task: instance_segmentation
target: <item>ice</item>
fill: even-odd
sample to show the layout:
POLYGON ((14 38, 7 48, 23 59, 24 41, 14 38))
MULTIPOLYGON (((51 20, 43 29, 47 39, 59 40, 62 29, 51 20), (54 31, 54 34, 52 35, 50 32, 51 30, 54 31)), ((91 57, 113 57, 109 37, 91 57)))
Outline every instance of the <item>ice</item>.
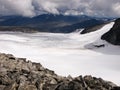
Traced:
POLYGON ((89 34, 80 35, 78 32, 67 34, 41 33, 34 33, 30 34, 26 33, 20 33, 14 32, 16 33, 6 32, 0 32, 0 52, 5 53, 9 53, 14 55, 18 57, 24 57, 35 62, 40 62, 43 66, 55 71, 58 74, 64 76, 72 75, 73 77, 81 75, 92 75, 96 77, 100 77, 106 80, 112 81, 117 84, 120 85, 120 77, 119 79, 120 73, 120 48, 119 46, 115 46, 108 43, 100 39, 101 35, 110 30, 115 22, 113 22, 106 25, 102 28, 94 32, 88 33, 89 34), (100 45, 105 43, 105 47, 97 48, 94 47, 94 45, 100 45))

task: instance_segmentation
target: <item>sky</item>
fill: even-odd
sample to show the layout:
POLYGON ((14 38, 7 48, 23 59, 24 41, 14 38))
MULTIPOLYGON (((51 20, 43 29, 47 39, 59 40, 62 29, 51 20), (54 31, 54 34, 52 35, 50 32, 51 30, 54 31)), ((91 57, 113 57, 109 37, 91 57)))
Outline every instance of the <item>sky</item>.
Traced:
POLYGON ((59 14, 70 15, 83 15, 83 14, 92 16, 105 17, 119 17, 120 15, 120 0, 0 0, 0 15, 23 15, 21 16, 31 17, 45 13, 59 14))

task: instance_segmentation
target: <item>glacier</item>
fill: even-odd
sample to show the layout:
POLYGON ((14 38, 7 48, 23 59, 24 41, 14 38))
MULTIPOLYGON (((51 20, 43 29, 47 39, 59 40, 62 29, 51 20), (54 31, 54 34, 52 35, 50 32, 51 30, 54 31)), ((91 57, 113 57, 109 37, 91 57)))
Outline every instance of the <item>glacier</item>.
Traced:
POLYGON ((100 29, 96 31, 89 33, 85 34, 81 34, 78 32, 71 33, 67 34, 60 33, 54 34, 56 33, 31 33, 11 32, 0 32, 0 52, 5 53, 9 53, 14 55, 18 57, 23 57, 28 59, 34 62, 38 62, 42 64, 45 67, 55 71, 58 75, 65 76, 71 75, 71 76, 75 77, 81 75, 90 75, 103 78, 106 80, 111 81, 119 85, 120 85, 120 77, 119 79, 120 73, 120 46, 115 46, 108 43, 107 42, 100 39, 103 34, 110 30, 114 24, 114 22, 111 22, 100 29), (99 48, 95 47, 95 45, 102 45, 103 43, 106 47, 101 47, 99 48))

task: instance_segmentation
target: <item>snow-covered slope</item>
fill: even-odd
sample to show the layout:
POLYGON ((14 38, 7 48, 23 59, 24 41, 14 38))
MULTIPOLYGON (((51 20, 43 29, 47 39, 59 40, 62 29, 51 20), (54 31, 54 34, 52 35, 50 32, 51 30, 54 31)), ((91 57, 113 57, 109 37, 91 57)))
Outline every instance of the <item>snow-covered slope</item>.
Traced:
MULTIPOLYGON (((87 45, 91 44, 95 45, 99 45, 104 44, 104 41, 101 40, 101 37, 102 35, 110 30, 114 24, 114 22, 112 22, 106 25, 100 29, 93 32, 88 33, 79 35, 76 36, 76 35, 72 37, 76 39, 77 38, 80 42, 83 48, 84 47, 87 45)), ((87 47, 90 48, 92 47, 87 47)))
POLYGON ((117 84, 120 85, 120 77, 119 79, 120 73, 120 64, 119 66, 120 60, 119 61, 120 55, 120 47, 111 45, 104 41, 100 40, 101 35, 110 30, 111 27, 113 26, 114 22, 111 22, 99 30, 87 34, 81 35, 78 33, 63 34, 43 33, 38 33, 30 34, 24 33, 0 32, 0 52, 5 53, 9 53, 13 54, 18 57, 25 57, 36 62, 39 62, 44 66, 55 71, 57 74, 62 75, 69 75, 69 74, 73 76, 84 75, 91 75, 104 78, 105 80, 109 80, 112 81, 117 84), (105 47, 97 48, 93 46, 95 45, 100 45, 105 43, 105 47))

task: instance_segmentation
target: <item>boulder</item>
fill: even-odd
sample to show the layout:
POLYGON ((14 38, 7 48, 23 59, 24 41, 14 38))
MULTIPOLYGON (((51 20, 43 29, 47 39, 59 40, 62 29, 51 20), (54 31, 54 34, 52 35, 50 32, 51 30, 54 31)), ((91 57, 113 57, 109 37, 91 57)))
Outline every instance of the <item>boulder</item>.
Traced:
POLYGON ((0 85, 0 90, 4 90, 5 86, 6 85, 0 85))
POLYGON ((17 86, 18 86, 16 82, 14 82, 4 88, 4 90, 16 90, 17 86))

